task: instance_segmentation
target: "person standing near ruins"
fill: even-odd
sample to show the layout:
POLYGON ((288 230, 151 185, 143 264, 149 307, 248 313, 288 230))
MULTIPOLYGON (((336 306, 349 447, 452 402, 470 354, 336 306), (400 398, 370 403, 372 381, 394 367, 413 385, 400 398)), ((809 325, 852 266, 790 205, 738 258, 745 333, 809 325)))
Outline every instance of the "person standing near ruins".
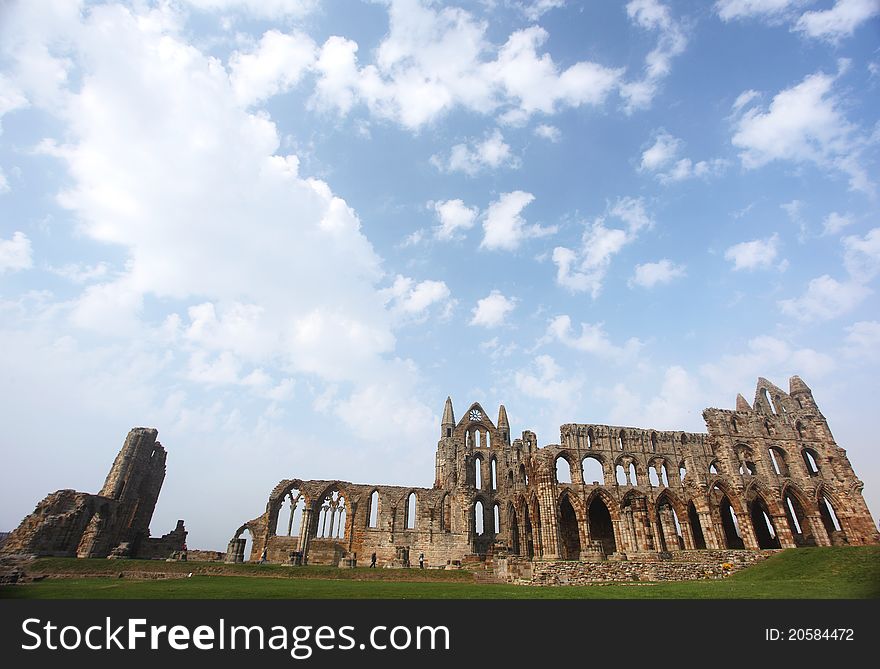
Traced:
POLYGON ((371 568, 375 568, 376 566, 377 556, 375 552, 373 552, 371 556, 371 562, 369 566, 371 568))

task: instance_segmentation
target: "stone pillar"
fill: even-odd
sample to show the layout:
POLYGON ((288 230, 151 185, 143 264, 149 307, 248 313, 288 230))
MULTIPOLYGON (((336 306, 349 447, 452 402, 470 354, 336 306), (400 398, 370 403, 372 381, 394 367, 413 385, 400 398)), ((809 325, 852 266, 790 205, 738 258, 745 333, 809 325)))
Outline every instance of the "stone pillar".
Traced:
POLYGON ((542 557, 549 558, 558 558, 558 538, 557 517, 552 486, 553 485, 541 484, 538 500, 541 522, 541 541, 542 557))
POLYGON ((637 542, 639 546, 639 550, 654 550, 654 543, 650 527, 646 501, 644 498, 638 498, 633 501, 634 512, 633 510, 633 517, 636 533, 637 542))
POLYGON ((706 544, 708 549, 721 549, 724 547, 723 534, 723 528, 720 523, 720 518, 716 521, 715 516, 717 515, 708 510, 702 511, 698 510, 698 515, 706 544))
POLYGON ((233 538, 228 545, 225 561, 227 563, 240 563, 244 562, 244 553, 246 542, 246 540, 241 538, 233 538))
POLYGON ((679 549, 677 530, 674 521, 672 508, 668 505, 663 505, 660 510, 660 523, 666 545, 666 550, 671 551, 679 549))
POLYGON ((685 550, 695 550, 696 548, 693 537, 693 533, 694 531, 688 519, 680 519, 680 523, 682 531, 682 537, 685 550))
POLYGON ((746 510, 741 514, 736 514, 740 535, 746 549, 755 550, 761 550, 751 521, 751 516, 746 506, 746 510))
POLYGON ((623 520, 621 528, 624 540, 622 547, 623 551, 638 551, 633 514, 633 510, 631 506, 627 506, 623 508, 623 520))
MULTIPOLYGON (((806 519, 810 526, 814 538, 818 546, 831 546, 832 544, 821 518, 818 512, 812 514, 808 514, 806 519)), ((802 526, 802 533, 804 529, 802 526)))
POLYGON ((308 502, 303 509, 303 514, 299 545, 300 551, 302 554, 302 561, 303 565, 307 564, 307 558, 309 545, 312 532, 312 526, 314 522, 314 510, 308 502))
POLYGON ((794 540, 794 537, 788 523, 787 515, 784 513, 770 514, 771 519, 781 548, 793 548, 797 546, 794 540))
POLYGON ((570 467, 571 471, 572 483, 574 485, 583 485, 585 484, 583 476, 583 468, 582 461, 576 461, 576 463, 570 467))

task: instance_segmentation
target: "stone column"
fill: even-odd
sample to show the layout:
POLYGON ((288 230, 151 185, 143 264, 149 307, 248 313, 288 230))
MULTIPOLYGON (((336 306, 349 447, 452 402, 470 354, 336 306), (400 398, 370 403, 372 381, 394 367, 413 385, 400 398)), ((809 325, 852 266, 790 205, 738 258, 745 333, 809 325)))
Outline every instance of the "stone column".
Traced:
POLYGON ((716 515, 709 510, 698 510, 698 515, 701 527, 707 548, 716 550, 724 548, 723 533, 723 529, 719 516, 716 522, 716 515))
POLYGON ((771 514, 770 516, 781 548, 793 548, 797 546, 794 540, 794 537, 788 523, 787 515, 784 512, 780 514, 771 514))
POLYGON ((233 538, 228 545, 225 561, 227 563, 240 563, 244 561, 244 552, 246 543, 246 539, 237 538, 233 538))
MULTIPOLYGON (((831 546, 832 544, 818 511, 817 513, 807 515, 806 519, 810 526, 815 541, 818 546, 831 546)), ((804 529, 802 526, 802 533, 804 529)))
POLYGON ((746 507, 746 511, 741 514, 736 514, 740 535, 746 549, 755 550, 761 550, 751 521, 751 515, 746 507))
POLYGON ((633 501, 634 510, 633 517, 639 550, 654 550, 654 545, 653 538, 651 534, 646 502, 645 498, 638 498, 633 501))
POLYGON ((695 550, 696 548, 693 538, 693 534, 694 530, 689 521, 689 519, 680 519, 680 521, 682 532, 682 537, 685 550, 695 550))
POLYGON ((305 566, 307 562, 307 556, 312 530, 312 526, 314 522, 314 511, 310 504, 306 504, 303 510, 303 515, 302 522, 299 545, 299 549, 302 554, 302 562, 305 566))
POLYGON ((666 545, 668 551, 678 550, 680 547, 678 543, 677 532, 674 520, 671 506, 667 505, 663 505, 660 510, 660 523, 666 545))

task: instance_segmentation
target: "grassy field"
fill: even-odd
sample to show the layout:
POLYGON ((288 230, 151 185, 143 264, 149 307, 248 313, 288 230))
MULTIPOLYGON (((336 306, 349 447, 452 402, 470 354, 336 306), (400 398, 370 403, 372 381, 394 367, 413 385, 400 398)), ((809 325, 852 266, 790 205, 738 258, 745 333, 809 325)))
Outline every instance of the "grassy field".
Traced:
POLYGON ((759 564, 723 580, 598 585, 575 587, 537 587, 475 583, 467 571, 358 569, 348 570, 320 567, 293 568, 268 565, 214 565, 210 563, 179 563, 91 560, 39 560, 29 569, 29 573, 66 574, 64 578, 49 577, 33 584, 0 587, 0 598, 99 599, 269 599, 273 598, 408 599, 802 599, 880 598, 880 547, 798 548, 780 553, 759 564), (193 573, 192 577, 149 580, 131 578, 133 574, 151 571, 193 573))

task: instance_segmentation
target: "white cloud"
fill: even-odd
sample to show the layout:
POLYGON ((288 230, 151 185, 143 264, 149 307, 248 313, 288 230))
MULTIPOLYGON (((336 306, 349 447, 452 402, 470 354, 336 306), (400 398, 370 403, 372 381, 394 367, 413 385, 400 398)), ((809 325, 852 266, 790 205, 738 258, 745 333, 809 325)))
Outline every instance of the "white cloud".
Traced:
POLYGON ((750 89, 743 92, 737 97, 732 106, 732 111, 735 116, 742 108, 751 102, 760 97, 760 93, 754 90, 750 89))
POLYGON ((241 12, 255 18, 266 19, 301 18, 318 8, 318 0, 182 0, 186 3, 200 10, 206 11, 241 12))
POLYGON ((576 337, 573 332, 571 320, 568 315, 561 315, 556 317, 550 322, 545 337, 541 340, 555 340, 572 349, 592 354, 603 359, 609 359, 618 361, 631 360, 636 356, 644 344, 635 337, 628 339, 621 347, 612 343, 605 332, 602 323, 593 324, 581 323, 581 333, 576 337))
POLYGON ((725 21, 762 16, 779 16, 794 8, 801 6, 808 0, 718 0, 714 7, 720 18, 725 21))
POLYGON ((508 193, 504 193, 495 201, 491 203, 485 213, 483 224, 484 236, 480 247, 492 250, 515 251, 526 239, 542 237, 553 234, 558 230, 555 226, 543 227, 537 224, 528 225, 522 215, 523 209, 535 199, 532 194, 522 191, 516 191, 508 193))
POLYGON ((479 212, 477 208, 467 207, 461 199, 449 200, 429 203, 429 207, 433 208, 440 223, 435 229, 435 237, 440 240, 447 241, 457 238, 460 233, 473 227, 479 212))
POLYGON ((520 370, 515 373, 514 378, 516 388, 527 397, 549 401, 555 404, 563 406, 571 406, 576 400, 580 393, 583 382, 576 378, 565 378, 562 374, 562 370, 553 358, 548 355, 538 355, 533 362, 534 371, 530 370, 520 370))
POLYGON ((837 212, 832 212, 824 219, 823 226, 823 235, 832 235, 837 233, 854 222, 850 214, 841 214, 837 212))
POLYGON ((8 181, 2 168, 0 168, 0 195, 7 193, 11 190, 8 181))
POLYGON ((880 322, 874 321, 862 321, 855 323, 847 328, 847 334, 845 338, 846 346, 843 351, 847 357, 854 358, 860 361, 880 361, 880 322))
POLYGON ((849 275, 848 281, 839 281, 826 274, 811 280, 802 297, 778 301, 782 312, 804 322, 833 319, 850 312, 865 300, 873 292, 865 285, 880 272, 880 228, 873 228, 864 237, 854 236, 844 237, 841 241, 844 253, 844 266, 849 275))
POLYGON ((534 135, 555 143, 561 141, 562 133, 556 126, 545 124, 539 124, 534 131, 534 135))
POLYGON ((143 295, 133 285, 129 277, 123 276, 117 280, 88 286, 78 298, 74 301, 70 315, 71 323, 80 328, 102 334, 110 333, 114 336, 131 336, 137 332, 140 326, 140 317, 143 306, 143 295))
POLYGON ((848 313, 857 306, 870 294, 870 290, 856 281, 840 282, 827 275, 823 275, 810 281, 806 291, 801 297, 794 299, 781 300, 779 304, 782 312, 805 322, 817 320, 829 320, 848 313))
MULTIPOLYGON (((419 371, 410 362, 394 359, 395 328, 423 317, 429 309, 443 309, 446 286, 437 280, 409 284, 390 297, 380 287, 386 280, 379 257, 362 231, 356 213, 321 180, 300 174, 297 156, 281 155, 278 131, 265 112, 249 113, 241 103, 283 90, 295 80, 289 38, 270 32, 253 53, 255 61, 238 56, 227 71, 220 62, 185 41, 183 27, 170 4, 156 8, 95 5, 87 13, 71 12, 52 25, 34 19, 30 2, 14 6, 9 30, 18 25, 40 28, 30 41, 63 42, 75 86, 56 78, 57 95, 33 97, 33 104, 58 117, 63 126, 64 145, 46 141, 41 149, 67 169, 67 188, 58 198, 85 239, 111 245, 127 258, 120 274, 89 285, 71 302, 58 305, 74 325, 117 340, 136 332, 139 338, 162 338, 183 366, 182 375, 194 383, 259 381, 252 369, 283 368, 291 380, 259 385, 259 392, 272 402, 289 395, 294 375, 313 375, 314 382, 341 386, 334 413, 364 397, 377 385, 399 402, 400 413, 431 418, 420 399, 419 371), (276 39, 283 57, 270 57, 276 39), (143 309, 146 299, 161 306, 143 309)), ((12 239, 11 268, 30 263, 29 242, 24 237, 12 239)), ((21 91, 35 90, 41 80, 37 71, 13 67, 21 91)), ((3 41, 4 57, 14 64, 28 52, 19 52, 15 41, 3 41)), ((70 268, 69 277, 85 279, 86 269, 70 268)), ((398 426, 405 434, 416 435, 412 424, 398 426)), ((432 422, 425 420, 421 434, 427 438, 432 422)), ((182 409, 196 411, 185 399, 182 409)))
POLYGON ((803 214, 804 202, 796 199, 779 205, 786 213, 788 217, 798 228, 798 241, 802 243, 805 241, 808 235, 808 226, 803 214))
POLYGON ((654 171, 658 170, 668 165, 675 157, 680 149, 681 141, 665 131, 662 131, 657 134, 654 144, 652 145, 642 153, 640 169, 654 171))
POLYGON ((516 7, 521 11, 528 20, 533 21, 537 21, 545 13, 551 10, 565 6, 567 0, 526 0, 516 3, 516 7))
POLYGON ((778 255, 778 235, 774 233, 770 238, 738 243, 728 248, 725 252, 724 258, 734 263, 734 270, 765 268, 772 266, 778 255))
POLYGON ((467 143, 461 143, 453 146, 447 160, 436 154, 431 157, 431 163, 441 171, 450 172, 460 172, 473 176, 485 169, 496 169, 500 167, 518 168, 522 162, 511 152, 510 146, 506 143, 500 130, 496 128, 493 132, 482 140, 471 140, 467 143))
POLYGON ((470 325, 480 326, 488 328, 492 328, 497 327, 503 324, 507 315, 515 308, 517 302, 516 298, 507 298, 497 290, 492 290, 490 294, 486 297, 478 300, 477 305, 472 311, 473 315, 470 325))
POLYGON ((722 173, 727 168, 727 161, 723 159, 702 160, 695 162, 686 157, 678 158, 683 144, 681 140, 673 136, 663 129, 657 133, 653 144, 642 152, 639 170, 653 173, 660 182, 665 183, 677 182, 692 178, 704 178, 722 173))
POLYGON ((844 248, 844 265, 851 277, 856 280, 863 283, 872 280, 880 271, 880 227, 871 230, 862 238, 855 236, 847 236, 842 239, 842 244, 844 248))
POLYGON ((410 129, 416 129, 459 106, 477 113, 490 114, 500 110, 506 123, 522 123, 535 113, 552 114, 559 108, 601 104, 614 89, 623 71, 587 61, 578 62, 561 71, 549 54, 538 52, 549 35, 541 27, 534 26, 512 33, 501 47, 490 44, 486 35, 488 24, 478 20, 470 12, 454 7, 440 7, 410 0, 391 0, 389 6, 390 31, 375 52, 375 62, 361 67, 357 63, 357 43, 333 36, 323 45, 316 67, 319 77, 313 102, 319 107, 336 109, 346 114, 357 101, 363 102, 374 115, 393 120, 410 129))
POLYGON ((678 265, 673 263, 667 259, 663 259, 657 262, 640 264, 636 265, 633 276, 629 280, 628 285, 633 286, 640 286, 646 288, 651 288, 659 284, 669 283, 674 280, 686 276, 686 270, 684 265, 678 265))
POLYGON ((832 91, 836 76, 817 73, 808 76, 801 82, 776 94, 766 110, 757 106, 747 109, 734 123, 733 145, 741 149, 740 156, 743 166, 749 169, 759 168, 775 160, 787 160, 799 163, 810 162, 821 168, 841 172, 849 177, 850 189, 869 191, 874 187, 860 161, 860 150, 864 140, 859 137, 858 128, 847 120, 841 110, 844 105, 843 99, 832 91))
POLYGON ((683 367, 677 365, 668 367, 664 372, 663 381, 657 394, 647 400, 623 383, 615 384, 610 393, 613 400, 609 420, 618 424, 631 425, 644 425, 662 429, 673 429, 678 430, 692 426, 696 429, 703 428, 699 416, 700 407, 695 403, 695 399, 700 393, 699 380, 689 374, 683 367))
POLYGON ((721 356, 718 361, 701 365, 699 374, 708 380, 707 388, 721 401, 747 389, 754 388, 755 379, 760 376, 768 378, 787 378, 795 374, 801 375, 805 378, 820 378, 827 375, 836 368, 836 361, 830 356, 808 348, 794 348, 788 343, 776 337, 762 335, 749 340, 746 352, 721 356))
POLYGON ((668 7, 657 0, 631 0, 626 6, 628 18, 644 30, 658 32, 658 45, 645 57, 645 73, 641 80, 623 83, 619 86, 621 95, 626 101, 624 109, 627 113, 648 107, 656 94, 661 82, 670 72, 672 59, 686 49, 687 39, 684 28, 672 18, 668 7))
POLYGON ((58 267, 50 268, 50 271, 74 283, 80 284, 103 278, 108 274, 109 268, 108 264, 104 262, 100 262, 93 265, 86 265, 78 263, 71 263, 58 267))
POLYGON ((302 33, 285 34, 275 30, 269 30, 263 35, 255 50, 249 53, 235 52, 229 57, 230 78, 234 93, 240 104, 247 106, 261 102, 279 93, 293 88, 316 60, 317 47, 311 38, 302 33))
POLYGON ((435 305, 449 304, 451 293, 444 281, 427 280, 417 283, 412 278, 397 275, 393 285, 381 292, 386 298, 386 303, 390 305, 391 312, 405 321, 413 321, 420 322, 426 319, 430 308, 435 305))
POLYGON ((834 6, 826 10, 807 11, 799 19, 795 25, 795 29, 811 37, 824 39, 834 42, 851 35, 861 25, 880 13, 880 4, 875 0, 836 0, 834 6))
MULTIPOLYGON (((0 122, 4 115, 12 111, 26 107, 28 102, 22 91, 5 75, 0 72, 0 122)), ((0 125, 0 134, 2 134, 2 125, 0 125)))
POLYGON ((29 269, 33 266, 31 241, 22 231, 15 231, 10 239, 6 239, 0 238, 0 275, 9 272, 13 272, 21 270, 29 269))
POLYGON ((577 251, 564 247, 555 247, 551 258, 557 267, 557 284, 573 292, 589 292, 594 299, 599 295, 608 269, 613 258, 625 246, 636 239, 640 231, 653 225, 653 221, 645 210, 643 200, 639 198, 626 197, 618 199, 608 212, 607 216, 600 217, 585 227, 581 242, 581 248, 577 251), (605 222, 607 217, 619 219, 626 224, 625 229, 606 227, 605 222))

